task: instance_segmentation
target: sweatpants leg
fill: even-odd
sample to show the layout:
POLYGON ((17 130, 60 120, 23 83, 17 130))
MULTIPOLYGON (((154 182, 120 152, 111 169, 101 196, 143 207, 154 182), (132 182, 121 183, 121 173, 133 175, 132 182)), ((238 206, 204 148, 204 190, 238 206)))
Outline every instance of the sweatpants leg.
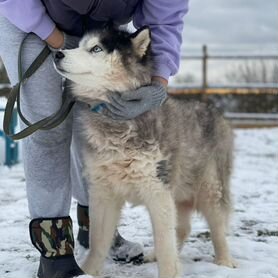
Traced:
POLYGON ((80 123, 79 114, 82 109, 88 109, 87 105, 83 103, 77 102, 76 103, 73 109, 73 130, 72 134, 71 155, 71 179, 73 187, 73 197, 77 200, 79 204, 84 206, 88 206, 88 183, 86 179, 83 174, 83 155, 84 137, 82 136, 82 132, 80 128, 80 123))
MULTIPOLYGON (((49 131, 39 131, 23 140, 23 156, 24 168, 26 179, 28 201, 31 218, 46 217, 59 217, 69 215, 72 192, 70 176, 70 149, 72 130, 72 114, 61 125, 49 131)), ((29 121, 34 122, 49 115, 58 110, 61 104, 62 88, 62 79, 53 68, 52 57, 48 57, 44 63, 22 88, 21 97, 21 107, 23 113, 29 121)), ((17 61, 20 44, 25 34, 2 17, 0 17, 0 55, 6 67, 11 83, 14 84, 18 82, 17 61)), ((31 63, 43 48, 44 44, 39 38, 34 35, 30 35, 25 45, 23 53, 23 63, 25 71, 31 63)), ((21 128, 25 125, 20 122, 21 128)))

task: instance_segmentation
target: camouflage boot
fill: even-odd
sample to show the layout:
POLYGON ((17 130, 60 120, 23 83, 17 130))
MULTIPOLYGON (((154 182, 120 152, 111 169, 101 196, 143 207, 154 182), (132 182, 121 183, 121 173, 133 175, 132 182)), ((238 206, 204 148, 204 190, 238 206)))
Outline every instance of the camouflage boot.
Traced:
MULTIPOLYGON (((111 248, 109 253, 111 258, 116 261, 123 263, 128 263, 132 262, 135 264, 141 264, 143 261, 143 249, 140 244, 131 242, 126 240, 119 234, 118 230, 116 230, 111 248)), ((84 248, 89 249, 89 212, 87 206, 82 206, 78 204, 77 209, 77 217, 79 226, 79 230, 77 238, 79 242, 84 248)))
POLYGON ((33 245, 38 249, 41 254, 39 269, 37 274, 39 278, 70 278, 85 274, 79 267, 76 262, 73 254, 74 246, 74 239, 72 229, 72 221, 70 217, 64 217, 62 218, 45 218, 33 219, 30 223, 30 235, 33 245))

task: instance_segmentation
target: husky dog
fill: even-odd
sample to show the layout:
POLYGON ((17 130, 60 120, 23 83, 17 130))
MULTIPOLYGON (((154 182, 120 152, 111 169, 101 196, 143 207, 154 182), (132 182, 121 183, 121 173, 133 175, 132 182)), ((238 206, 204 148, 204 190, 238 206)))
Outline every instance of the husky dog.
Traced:
MULTIPOLYGON (((92 275, 100 275, 103 263, 107 255, 123 205, 127 201, 137 205, 145 205, 150 215, 154 234, 155 250, 144 260, 149 261, 158 260, 159 278, 181 278, 178 254, 190 232, 190 218, 193 211, 197 211, 203 214, 209 225, 215 252, 215 263, 235 268, 235 264, 230 256, 225 236, 231 206, 229 181, 232 165, 233 137, 231 129, 218 111, 210 105, 198 102, 180 100, 170 96, 161 107, 131 120, 124 121, 114 120, 101 113, 92 113, 89 108, 80 112, 80 121, 85 139, 84 154, 84 173, 90 184, 89 192, 90 198, 90 243, 91 249, 83 267, 86 272, 92 275)), ((77 99, 91 105, 104 101, 109 102, 109 94, 119 93, 137 88, 151 83, 152 62, 150 47, 150 32, 148 28, 143 28, 132 34, 111 28, 107 28, 87 35, 82 39, 78 48, 71 50, 64 50, 56 55, 56 69, 60 74, 74 82, 72 92, 77 99)))

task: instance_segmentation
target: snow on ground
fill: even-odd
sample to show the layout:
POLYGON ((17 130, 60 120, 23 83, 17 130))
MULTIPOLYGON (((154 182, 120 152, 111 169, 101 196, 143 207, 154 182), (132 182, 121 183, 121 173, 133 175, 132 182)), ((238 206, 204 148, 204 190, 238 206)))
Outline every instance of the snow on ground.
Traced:
MULTIPOLYGON (((258 277, 263 278, 278 277, 278 133, 278 129, 262 129, 260 130, 236 130, 235 167, 232 179, 232 190, 234 198, 234 212, 231 224, 231 230, 228 239, 232 254, 239 264, 238 269, 231 269, 213 264, 213 248, 207 232, 207 227, 202 218, 198 216, 194 217, 192 223, 192 233, 180 256, 184 272, 183 277, 193 278, 212 277, 224 277, 237 278, 258 277)), ((27 278, 36 277, 39 255, 29 242, 28 226, 29 222, 22 164, 10 169, 0 166, 0 278, 27 278)), ((149 250, 153 243, 150 222, 147 214, 144 208, 140 207, 133 208, 127 207, 123 213, 120 230, 125 237, 143 244, 149 250)), ((124 266, 115 264, 108 260, 105 266, 105 277, 119 277, 123 278, 146 277, 157 277, 156 263, 148 264, 139 266, 129 265, 124 266)), ((76 204, 74 201, 71 213, 75 223, 75 233, 77 228, 75 214, 76 204)), ((85 251, 77 246, 77 258, 82 260, 85 251)))

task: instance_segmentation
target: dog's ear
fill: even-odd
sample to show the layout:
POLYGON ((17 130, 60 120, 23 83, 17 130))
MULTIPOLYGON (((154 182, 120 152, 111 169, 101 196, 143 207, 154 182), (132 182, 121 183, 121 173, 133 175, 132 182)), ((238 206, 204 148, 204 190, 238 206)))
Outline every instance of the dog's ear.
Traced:
POLYGON ((133 45, 136 52, 141 58, 144 57, 150 47, 151 41, 151 33, 149 28, 145 26, 144 26, 131 35, 131 40, 133 45))

